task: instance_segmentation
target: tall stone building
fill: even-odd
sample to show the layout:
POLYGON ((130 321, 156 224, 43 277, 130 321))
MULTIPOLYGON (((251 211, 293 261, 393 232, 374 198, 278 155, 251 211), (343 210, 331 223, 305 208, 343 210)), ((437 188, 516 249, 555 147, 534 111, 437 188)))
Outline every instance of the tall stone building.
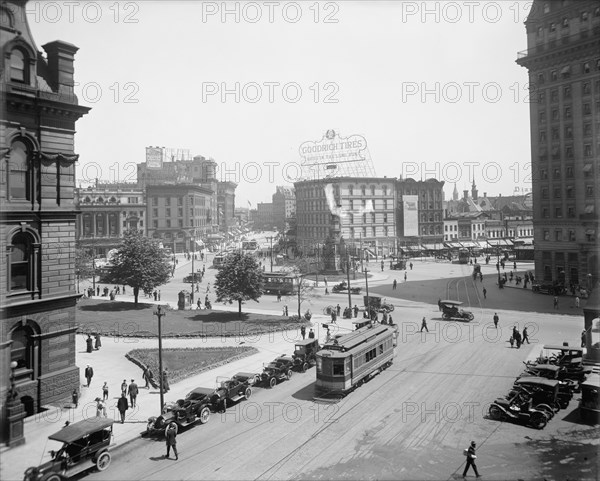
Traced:
POLYGON ((553 280, 590 287, 598 282, 598 240, 600 132, 600 6, 596 0, 573 1, 535 0, 525 24, 527 35, 527 50, 519 53, 517 63, 527 68, 531 87, 530 115, 533 197, 533 212, 536 278, 548 281, 553 280))
POLYGON ((280 232, 284 233, 289 227, 288 222, 295 217, 296 205, 295 193, 293 188, 282 186, 276 186, 276 192, 272 195, 273 213, 275 226, 280 232))
POLYGON ((441 244, 444 239, 443 226, 443 191, 444 181, 439 181, 435 179, 428 179, 424 181, 419 181, 409 178, 396 180, 397 216, 397 234, 401 243, 414 243, 421 244, 430 249, 436 248, 436 244, 441 244), (416 216, 410 216, 412 211, 407 208, 407 199, 415 199, 416 216), (417 222, 415 225, 415 217, 417 222))
POLYGON ((221 232, 228 232, 235 224, 235 190, 238 184, 228 181, 221 182, 220 180, 217 184, 217 212, 219 228, 221 232))
POLYGON ((76 211, 73 199, 75 184, 75 163, 79 158, 74 152, 75 122, 91 109, 79 105, 74 92, 74 58, 78 48, 64 41, 53 41, 43 46, 46 57, 39 51, 32 37, 27 20, 24 1, 6 1, 0 5, 1 88, 0 153, 2 158, 0 181, 0 258, 0 327, 0 424, 6 427, 7 387, 12 363, 18 397, 29 416, 45 405, 69 398, 73 390, 81 385, 79 370, 75 363, 76 302, 78 298, 75 283, 75 231, 76 211))

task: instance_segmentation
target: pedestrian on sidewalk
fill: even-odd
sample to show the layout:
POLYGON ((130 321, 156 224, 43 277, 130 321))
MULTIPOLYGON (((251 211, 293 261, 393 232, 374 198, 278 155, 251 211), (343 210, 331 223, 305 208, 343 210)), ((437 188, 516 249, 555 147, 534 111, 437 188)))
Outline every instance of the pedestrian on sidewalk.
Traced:
POLYGON ((410 267, 411 272, 413 269, 413 264, 411 261, 409 265, 410 267))
POLYGON ((426 317, 423 317, 422 319, 422 323, 420 332, 424 331, 422 330, 424 329, 429 333, 426 320, 426 317))
POLYGON ((158 301, 162 300, 161 299, 161 292, 162 291, 158 290, 158 301))
POLYGON ((475 441, 472 441, 469 448, 465 450, 465 456, 467 457, 466 464, 465 468, 463 472, 463 478, 466 477, 469 467, 472 467, 475 473, 476 477, 481 477, 478 471, 475 462, 476 457, 477 459, 476 452, 476 445, 475 441))
POLYGON ((88 336, 86 340, 86 350, 88 353, 92 353, 93 351, 93 339, 92 339, 90 334, 88 334, 88 336))
POLYGON ((359 310, 358 306, 355 303, 354 309, 353 307, 354 318, 358 318, 357 317, 359 310))
POLYGON ((279 289, 277 292, 277 302, 281 302, 281 292, 279 289))
POLYGON ((303 326, 301 326, 300 331, 303 341, 304 340, 306 336, 306 328, 303 324, 303 326))
POLYGON ((170 390, 170 386, 169 386, 167 369, 165 368, 163 371, 162 376, 162 380, 163 392, 167 392, 170 390))
POLYGON ((177 427, 177 423, 171 422, 168 426, 166 430, 165 435, 167 451, 166 458, 170 458, 170 449, 172 448, 175 455, 175 460, 178 460, 178 454, 176 445, 177 427))
POLYGON ((97 404, 96 407, 97 408, 96 417, 102 417, 102 416, 106 418, 107 416, 106 403, 99 398, 96 398, 95 400, 97 404))
POLYGON ((74 389, 72 395, 72 401, 74 405, 74 408, 77 408, 78 406, 79 394, 77 389, 74 389))
POLYGON ((101 338, 100 333, 96 333, 95 336, 95 349, 98 350, 102 347, 101 338))
POLYGON ((586 341, 587 339, 586 330, 584 329, 581 334, 581 348, 582 348, 586 347, 586 341))
POLYGON ((558 298, 559 297, 555 296, 553 301, 553 305, 554 309, 558 310, 558 298))
POLYGON ((126 379, 124 379, 121 385, 121 388, 122 394, 127 394, 127 384, 126 379))
POLYGON ((134 408, 136 407, 136 401, 139 391, 139 389, 137 385, 134 380, 135 379, 131 379, 131 383, 128 387, 128 392, 130 399, 131 407, 134 408))
POLYGON ((145 381, 145 388, 148 389, 149 389, 150 382, 153 376, 153 374, 149 367, 147 366, 146 366, 143 373, 143 378, 145 381))
POLYGON ((109 388, 107 382, 108 381, 105 381, 102 387, 103 396, 103 400, 107 400, 109 396, 109 388))
POLYGON ((524 344, 526 340, 528 345, 529 344, 530 344, 528 337, 527 327, 524 327, 522 335, 522 344, 524 344))
POLYGON ((329 295, 329 292, 327 286, 325 289, 325 295, 329 295))
POLYGON ((336 309, 337 316, 340 316, 341 312, 341 307, 338 302, 336 309))
POLYGON ((485 296, 487 295, 487 291, 485 287, 484 287, 482 291, 484 298, 484 299, 488 298, 485 296))
POLYGON ((381 264, 381 270, 383 273, 384 269, 384 262, 382 259, 381 264))
POLYGON ((404 276, 404 280, 406 283, 407 279, 407 273, 405 270, 404 276))
POLYGON ((580 307, 580 299, 577 295, 575 298, 575 307, 578 308, 580 307))
POLYGON ((89 387, 94 374, 94 373, 93 369, 88 363, 84 372, 85 377, 87 381, 87 387, 89 387))
POLYGON ((498 328, 499 317, 496 312, 493 317, 493 321, 496 329, 498 328))
POLYGON ((315 334, 312 328, 311 328, 309 332, 308 337, 309 339, 313 339, 315 338, 315 334))
POLYGON ((123 295, 127 294, 126 293, 126 287, 124 284, 122 290, 123 295))
POLYGON ((123 392, 122 394, 118 401, 117 402, 117 406, 121 419, 121 424, 124 424, 126 413, 126 412, 129 408, 128 400, 127 400, 126 396, 123 392))
POLYGON ((393 284, 393 289, 394 291, 397 287, 397 281, 398 280, 394 279, 393 284))

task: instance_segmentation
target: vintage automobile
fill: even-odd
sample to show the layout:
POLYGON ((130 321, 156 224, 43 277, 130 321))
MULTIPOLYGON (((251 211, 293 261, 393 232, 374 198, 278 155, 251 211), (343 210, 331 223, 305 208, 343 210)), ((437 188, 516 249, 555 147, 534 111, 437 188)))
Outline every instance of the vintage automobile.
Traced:
POLYGON ((321 349, 317 339, 304 339, 296 342, 294 352, 292 356, 293 362, 293 369, 301 372, 305 372, 308 369, 316 364, 316 353, 321 349))
POLYGON ((530 392, 535 403, 542 403, 547 404, 553 407, 557 405, 562 409, 567 408, 573 396, 573 392, 566 386, 562 385, 560 381, 530 376, 517 379, 514 384, 514 388, 518 389, 523 388, 530 392))
POLYGON ((272 362, 265 365, 261 374, 260 375, 259 384, 267 385, 271 388, 275 387, 278 382, 292 378, 293 359, 284 355, 277 358, 272 362))
POLYGON ((368 308, 373 309, 377 312, 382 313, 388 313, 393 312, 395 308, 393 304, 389 303, 384 299, 378 296, 363 296, 364 305, 370 307, 368 308))
POLYGON ((562 365, 567 363, 573 365, 572 361, 575 359, 582 361, 583 349, 579 347, 573 347, 566 345, 544 345, 543 348, 544 356, 541 356, 539 363, 546 363, 562 365))
POLYGON ((441 300, 440 302, 442 309, 442 318, 448 320, 460 321, 464 321, 468 322, 474 319, 474 315, 470 311, 466 311, 459 308, 463 303, 459 301, 447 300, 441 300))
POLYGON ((579 405, 579 412, 582 420, 587 423, 596 424, 600 424, 600 398, 599 394, 600 390, 600 375, 596 373, 592 373, 585 382, 582 383, 581 388, 581 399, 579 405))
POLYGON ((537 429, 543 429, 548 422, 549 416, 545 409, 537 409, 533 407, 533 402, 530 398, 528 401, 522 401, 518 396, 508 399, 497 399, 490 405, 489 414, 492 419, 503 420, 508 420, 533 427, 537 429))
POLYGON ((180 399, 173 403, 166 403, 162 414, 157 417, 150 417, 147 422, 146 432, 141 435, 153 435, 163 433, 166 428, 171 422, 175 422, 179 427, 184 427, 193 424, 199 420, 202 425, 208 422, 211 412, 215 411, 217 407, 212 401, 212 397, 215 392, 214 389, 199 387, 191 391, 184 399, 180 399))
POLYGON ((192 283, 192 282, 196 283, 200 283, 202 280, 203 276, 202 272, 194 272, 196 273, 191 273, 185 277, 183 278, 183 282, 186 283, 192 283))
POLYGON ((222 411, 226 410, 227 406, 242 399, 250 399, 252 392, 250 385, 254 383, 254 377, 249 377, 244 373, 239 373, 231 378, 221 377, 217 378, 217 387, 211 396, 211 401, 213 406, 219 406, 222 411))
POLYGON ((101 417, 87 419, 68 425, 48 438, 63 443, 62 448, 57 451, 50 451, 51 459, 36 467, 30 467, 25 472, 24 481, 59 481, 73 476, 94 467, 103 472, 109 467, 111 460, 110 450, 113 425, 113 420, 101 417))
MULTIPOLYGON (((334 293, 343 292, 347 292, 348 288, 348 283, 347 285, 346 281, 342 281, 341 283, 337 284, 332 287, 332 292, 334 293)), ((358 294, 362 291, 360 287, 350 287, 350 293, 353 294, 358 294)))
POLYGON ((565 365, 541 364, 536 365, 528 365, 527 369, 518 377, 535 376, 542 377, 548 379, 555 379, 570 387, 575 392, 579 392, 579 383, 585 381, 586 377, 591 371, 591 369, 568 370, 565 365))

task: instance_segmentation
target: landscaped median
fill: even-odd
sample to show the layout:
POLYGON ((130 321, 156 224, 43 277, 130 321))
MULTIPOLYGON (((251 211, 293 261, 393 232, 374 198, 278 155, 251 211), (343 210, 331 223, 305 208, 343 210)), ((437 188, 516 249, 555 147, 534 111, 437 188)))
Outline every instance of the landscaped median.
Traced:
MULTIPOLYGON (((177 382, 181 380, 200 373, 243 358, 259 352, 256 348, 249 346, 232 346, 227 347, 187 348, 168 348, 162 350, 163 364, 163 369, 168 369, 168 382, 177 382)), ((159 372, 158 349, 136 349, 126 353, 126 357, 144 370, 147 365, 156 377, 159 372)))
MULTIPOLYGON (((302 325, 309 326, 309 322, 293 317, 263 314, 243 313, 241 320, 237 312, 214 310, 180 310, 166 309, 161 322, 162 337, 235 337, 250 338, 257 335, 289 330, 298 330, 302 325)), ((117 337, 156 337, 158 333, 158 320, 154 313, 157 305, 147 304, 135 304, 127 302, 84 299, 78 305, 77 319, 79 326, 78 332, 85 334, 99 333, 104 336, 117 337)))

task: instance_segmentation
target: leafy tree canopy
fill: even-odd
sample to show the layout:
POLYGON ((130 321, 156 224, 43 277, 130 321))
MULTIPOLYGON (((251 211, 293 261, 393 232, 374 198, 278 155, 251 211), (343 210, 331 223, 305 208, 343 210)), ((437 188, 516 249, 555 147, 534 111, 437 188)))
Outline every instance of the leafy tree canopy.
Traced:
POLYGON ((106 278, 107 282, 111 283, 127 285, 133 288, 136 305, 138 301, 138 294, 140 289, 146 292, 151 292, 157 287, 167 283, 170 278, 171 268, 168 257, 157 241, 143 236, 142 232, 135 230, 126 232, 123 240, 112 260, 112 265, 109 269, 106 278))
POLYGON ((252 255, 235 252, 226 256, 216 276, 215 285, 217 302, 238 302, 240 316, 242 303, 249 300, 253 300, 257 302, 263 293, 263 284, 262 271, 252 255))

